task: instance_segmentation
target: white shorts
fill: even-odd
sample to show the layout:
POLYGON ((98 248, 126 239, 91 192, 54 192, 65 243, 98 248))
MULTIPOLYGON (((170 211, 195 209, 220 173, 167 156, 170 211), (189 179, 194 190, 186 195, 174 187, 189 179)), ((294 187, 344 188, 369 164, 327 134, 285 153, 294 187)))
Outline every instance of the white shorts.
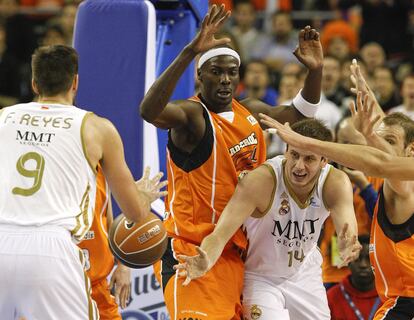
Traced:
POLYGON ((74 320, 99 319, 99 315, 95 304, 89 295, 91 291, 89 281, 84 271, 83 264, 83 256, 80 250, 72 241, 69 231, 59 227, 50 226, 36 227, 26 227, 6 225, 0 225, 0 314, 2 320, 12 320, 22 318, 29 320, 44 320, 69 319, 74 320))
POLYGON ((245 276, 243 296, 244 316, 246 320, 252 320, 256 319, 265 320, 319 320, 330 319, 330 311, 328 305, 326 293, 322 280, 322 273, 321 269, 322 259, 320 252, 316 249, 303 263, 303 264, 296 274, 288 279, 280 279, 276 282, 264 277, 249 275, 245 276))

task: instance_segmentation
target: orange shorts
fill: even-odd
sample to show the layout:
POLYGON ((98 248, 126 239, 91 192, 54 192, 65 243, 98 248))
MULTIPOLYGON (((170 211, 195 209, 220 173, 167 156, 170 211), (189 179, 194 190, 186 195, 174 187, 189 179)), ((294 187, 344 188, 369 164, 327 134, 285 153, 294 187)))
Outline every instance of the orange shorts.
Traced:
POLYGON ((92 299, 96 302, 99 312, 100 320, 122 320, 119 312, 118 305, 116 304, 114 296, 111 295, 108 282, 105 278, 101 280, 93 283, 92 286, 92 299))
POLYGON ((382 306, 378 309, 374 316, 373 320, 396 320, 394 319, 403 320, 410 320, 414 319, 414 298, 399 297, 397 298, 390 298, 384 302, 382 306))
POLYGON ((211 270, 204 276, 196 280, 192 280, 188 286, 182 286, 183 278, 178 278, 173 266, 178 263, 175 258, 176 254, 197 255, 194 245, 179 239, 170 239, 167 250, 162 259, 154 265, 155 274, 163 289, 165 303, 171 319, 194 319, 203 320, 212 319, 216 320, 243 319, 242 315, 241 296, 243 288, 244 264, 236 249, 230 249, 225 251, 211 270))

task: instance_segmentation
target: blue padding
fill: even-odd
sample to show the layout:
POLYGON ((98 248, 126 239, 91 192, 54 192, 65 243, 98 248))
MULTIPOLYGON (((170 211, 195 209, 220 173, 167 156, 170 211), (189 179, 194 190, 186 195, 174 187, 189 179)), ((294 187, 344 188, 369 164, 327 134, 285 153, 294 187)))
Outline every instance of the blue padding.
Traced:
POLYGON ((80 83, 77 99, 78 106, 92 111, 111 120, 120 132, 124 144, 127 163, 136 178, 141 175, 142 167, 142 121, 138 113, 138 106, 144 95, 145 85, 148 6, 142 1, 136 0, 86 0, 79 6, 74 37, 74 45, 80 56, 80 63, 79 67, 80 83))

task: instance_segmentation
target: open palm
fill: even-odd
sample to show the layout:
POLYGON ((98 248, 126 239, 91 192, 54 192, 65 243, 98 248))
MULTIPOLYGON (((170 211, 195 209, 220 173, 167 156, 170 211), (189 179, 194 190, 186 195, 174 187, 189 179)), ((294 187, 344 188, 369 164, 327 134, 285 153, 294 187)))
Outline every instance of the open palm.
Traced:
POLYGON ((228 38, 216 39, 215 34, 220 31, 221 28, 224 23, 230 16, 230 11, 226 11, 224 5, 219 6, 213 5, 203 20, 201 27, 198 33, 189 45, 193 49, 195 53, 200 53, 206 51, 210 49, 230 42, 231 40, 228 38))
POLYGON ((320 39, 319 33, 314 29, 309 26, 307 26, 299 32, 299 44, 295 50, 294 54, 300 62, 304 64, 309 70, 313 70, 322 67, 323 63, 323 52, 321 44, 320 39))

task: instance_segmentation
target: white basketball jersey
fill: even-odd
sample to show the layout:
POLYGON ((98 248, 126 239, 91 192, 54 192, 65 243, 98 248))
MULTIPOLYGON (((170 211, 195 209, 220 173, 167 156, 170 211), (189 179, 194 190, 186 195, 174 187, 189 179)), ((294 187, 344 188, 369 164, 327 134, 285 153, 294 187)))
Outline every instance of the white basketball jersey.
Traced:
POLYGON ((0 179, 2 186, 0 193, 0 224, 38 226, 47 224, 61 226, 69 230, 76 241, 80 240, 87 231, 92 223, 93 215, 93 208, 95 201, 96 181, 95 174, 85 156, 81 135, 81 129, 83 121, 87 112, 73 106, 33 103, 21 104, 4 109, 0 116, 0 157, 1 161, 0 170, 0 179))
POLYGON ((277 185, 272 203, 269 211, 263 218, 249 218, 245 223, 249 243, 245 268, 246 277, 258 275, 273 278, 287 278, 295 274, 307 257, 313 250, 317 250, 317 243, 323 224, 329 213, 323 204, 322 191, 324 183, 332 167, 328 164, 322 169, 315 188, 307 203, 302 205, 285 183, 283 171, 284 156, 278 156, 266 162, 273 170, 277 180, 277 185))

